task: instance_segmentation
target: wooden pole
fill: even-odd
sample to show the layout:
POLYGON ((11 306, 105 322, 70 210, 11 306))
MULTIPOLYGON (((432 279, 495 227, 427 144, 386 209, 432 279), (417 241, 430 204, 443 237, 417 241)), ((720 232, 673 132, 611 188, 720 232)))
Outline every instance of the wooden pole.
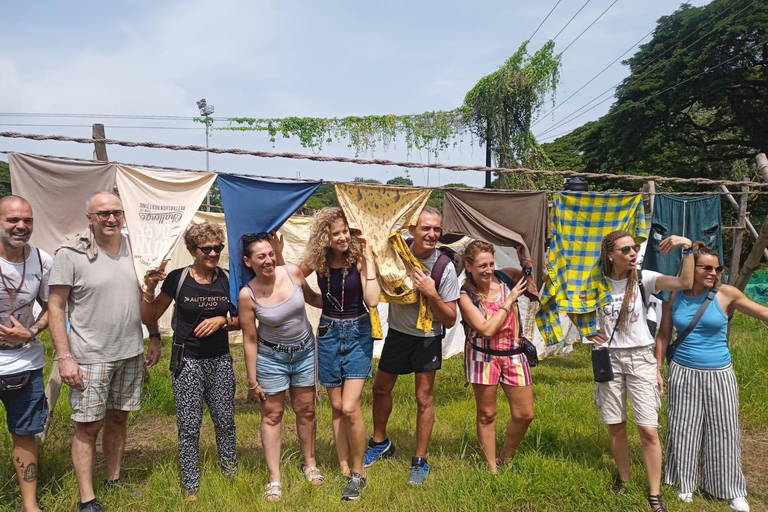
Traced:
MULTIPOLYGON (((755 268, 759 265, 762 253, 768 244, 768 219, 767 217, 761 228, 759 235, 739 274, 734 284, 738 288, 743 291, 751 276, 755 268)), ((759 153, 756 157, 757 164, 765 180, 768 181, 768 159, 764 153, 759 153)))
MULTIPOLYGON (((739 212, 739 203, 735 200, 733 196, 725 185, 720 185, 721 190, 725 192, 724 196, 729 203, 739 212)), ((745 219, 745 227, 748 233, 749 233, 753 240, 757 240, 758 236, 758 233, 748 217, 748 215, 745 219)), ((768 261, 768 249, 763 249, 763 255, 766 261, 768 261)))
POLYGON ((743 241, 743 232, 746 224, 747 202, 749 187, 744 184, 741 188, 741 193, 739 202, 738 225, 733 234, 733 248, 729 279, 729 284, 735 284, 740 266, 740 259, 743 241))
MULTIPOLYGON (((94 145, 94 160, 104 162, 108 161, 107 153, 105 144, 97 141, 94 145)), ((103 124, 92 124, 92 137, 95 139, 105 139, 105 128, 103 124)))
POLYGON ((762 174, 764 181, 768 182, 768 157, 766 157, 765 153, 760 153, 756 155, 756 160, 758 168, 762 174))
POLYGON ((643 191, 642 191, 644 202, 644 209, 646 214, 652 215, 655 198, 655 182, 652 180, 648 180, 643 186, 643 191))
MULTIPOLYGON (((490 124, 490 120, 487 121, 486 138, 486 167, 491 167, 492 163, 492 156, 490 136, 491 136, 490 124)), ((492 178, 491 171, 486 171, 485 176, 485 188, 491 189, 492 178)))

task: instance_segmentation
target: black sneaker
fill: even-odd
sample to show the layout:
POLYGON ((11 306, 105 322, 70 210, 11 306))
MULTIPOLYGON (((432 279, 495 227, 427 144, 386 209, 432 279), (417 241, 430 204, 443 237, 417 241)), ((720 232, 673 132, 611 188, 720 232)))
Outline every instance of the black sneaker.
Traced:
POLYGON ((105 480, 104 485, 107 490, 121 490, 126 492, 135 498, 142 498, 142 493, 132 487, 120 479, 114 480, 105 480))
POLYGON ((77 504, 77 512, 106 512, 105 510, 97 499, 92 500, 84 504, 79 502, 77 504))
POLYGON ((367 478, 356 472, 353 472, 342 492, 342 500, 349 501, 358 499, 360 495, 360 491, 366 486, 367 478))

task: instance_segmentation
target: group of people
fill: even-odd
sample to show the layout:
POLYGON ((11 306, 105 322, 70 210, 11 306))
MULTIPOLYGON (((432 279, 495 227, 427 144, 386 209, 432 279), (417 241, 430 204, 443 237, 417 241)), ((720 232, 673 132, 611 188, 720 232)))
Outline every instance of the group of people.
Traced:
MULTIPOLYGON (((361 401, 365 381, 372 373, 373 340, 370 310, 377 307, 381 291, 375 258, 362 233, 351 230, 341 208, 326 208, 317 213, 301 264, 285 264, 282 239, 274 233, 248 233, 241 238, 242 261, 253 275, 239 293, 237 308, 229 300, 229 273, 218 265, 226 241, 222 228, 209 222, 191 225, 183 236, 193 264, 166 274, 161 268, 147 272, 142 288, 137 285, 129 241, 123 233, 124 211, 120 199, 111 192, 96 193, 86 203, 87 230, 69 240, 52 257, 28 243, 34 227, 31 204, 17 195, 0 198, 0 392, 13 442, 13 462, 20 483, 23 511, 36 512, 37 454, 35 435, 44 431, 48 410, 43 381, 43 348, 36 336, 49 325, 62 381, 68 385, 74 428, 72 459, 80 495, 77 511, 102 512, 92 484, 96 438, 102 427, 107 485, 136 493, 120 479, 128 413, 139 409, 144 367, 156 365, 160 357, 159 319, 173 303, 171 374, 176 410, 181 481, 187 499, 195 500, 200 485, 199 438, 205 403, 210 409, 222 472, 231 478, 237 471, 234 400, 235 378, 226 331, 242 329, 249 396, 261 409, 261 440, 269 474, 263 497, 272 502, 282 497, 280 461, 282 419, 288 392, 303 457, 302 471, 310 485, 325 483, 315 456, 315 383, 325 387, 332 406, 333 432, 341 472, 346 478, 341 499, 357 500, 367 483, 366 468, 396 452, 386 428, 393 409, 392 393, 399 375, 414 374, 417 407, 415 452, 411 460, 409 482, 422 485, 429 474, 428 447, 435 419, 434 398, 435 376, 442 364, 442 338, 461 312, 466 331, 465 374, 475 393, 478 442, 492 474, 509 463, 534 417, 532 382, 517 302, 530 286, 528 273, 514 268, 495 269, 494 245, 476 239, 462 253, 459 265, 467 279, 460 287, 455 264, 437 248, 442 219, 439 210, 426 206, 409 230, 414 266, 410 274, 414 288, 427 303, 432 317, 431 329, 419 324, 419 304, 389 304, 389 327, 372 387, 373 436, 367 440, 361 401), (499 384, 510 406, 510 418, 498 454, 495 427, 499 384), (316 336, 307 317, 305 303, 323 310, 316 336), (141 323, 149 327, 149 343, 145 356, 141 323), (306 282, 312 271, 317 275, 318 294, 306 282), (35 301, 41 303, 40 315, 32 314, 35 301)), ((600 264, 610 289, 612 301, 597 311, 599 329, 590 340, 608 349, 614 380, 595 383, 595 401, 601 420, 608 425, 611 450, 617 466, 616 492, 626 492, 630 463, 626 424, 628 396, 640 435, 652 512, 666 511, 661 499, 662 453, 658 433, 663 361, 671 353, 667 386, 669 422, 665 482, 679 487, 680 500, 690 501, 701 477, 701 490, 728 501, 734 510, 749 510, 740 460, 737 389, 727 343, 727 316, 734 310, 765 320, 768 309, 747 299, 737 288, 718 283, 722 267, 715 252, 682 236, 671 236, 660 243, 663 253, 682 247, 682 267, 678 276, 636 271, 639 248, 630 234, 615 231, 603 239, 600 264), (676 291, 665 307, 658 336, 646 324, 647 297, 662 290, 676 291), (672 325, 686 338, 672 343, 672 325)))

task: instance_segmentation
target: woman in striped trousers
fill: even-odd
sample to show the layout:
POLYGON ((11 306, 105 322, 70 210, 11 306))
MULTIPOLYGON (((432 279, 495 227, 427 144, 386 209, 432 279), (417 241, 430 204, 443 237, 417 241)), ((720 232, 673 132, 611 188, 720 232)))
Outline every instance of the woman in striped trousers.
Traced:
POLYGON ((731 508, 738 511, 749 511, 745 479, 741 467, 738 389, 727 341, 728 312, 735 310, 762 320, 768 320, 768 309, 750 300, 736 287, 724 285, 717 288, 722 270, 717 253, 698 241, 694 246, 695 271, 692 289, 675 293, 669 302, 665 303, 657 344, 657 360, 662 361, 671 339, 672 325, 680 333, 686 329, 711 290, 716 292, 692 330, 674 350, 669 366, 668 391, 668 429, 666 453, 665 482, 670 485, 679 484, 679 499, 690 503, 700 478, 701 489, 712 496, 729 501, 731 508))

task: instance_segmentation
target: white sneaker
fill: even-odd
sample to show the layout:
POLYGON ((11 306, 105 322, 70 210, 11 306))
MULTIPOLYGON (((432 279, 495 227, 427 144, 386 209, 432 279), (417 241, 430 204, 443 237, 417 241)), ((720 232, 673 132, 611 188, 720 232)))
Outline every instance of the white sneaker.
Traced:
POLYGON ((734 510, 741 512, 749 512, 750 508, 747 500, 743 497, 738 497, 733 499, 729 500, 730 507, 734 510))
POLYGON ((692 501, 693 493, 678 493, 678 498, 682 501, 686 503, 691 503, 692 501))

